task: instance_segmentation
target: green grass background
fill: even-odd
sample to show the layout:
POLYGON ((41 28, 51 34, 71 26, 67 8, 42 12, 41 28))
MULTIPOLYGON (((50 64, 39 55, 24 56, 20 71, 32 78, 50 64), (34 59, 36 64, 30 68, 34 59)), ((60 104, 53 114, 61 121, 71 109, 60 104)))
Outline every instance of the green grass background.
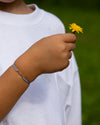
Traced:
POLYGON ((100 11, 95 9, 84 9, 78 8, 64 7, 50 6, 52 7, 46 6, 40 6, 43 8, 48 11, 53 13, 59 17, 61 19, 64 24, 66 28, 66 32, 69 32, 68 27, 69 24, 74 22, 80 25, 83 29, 84 33, 82 34, 76 34, 77 38, 76 49, 74 52, 76 57, 79 68, 81 82, 82 96, 82 121, 83 125, 100 125, 100 11))

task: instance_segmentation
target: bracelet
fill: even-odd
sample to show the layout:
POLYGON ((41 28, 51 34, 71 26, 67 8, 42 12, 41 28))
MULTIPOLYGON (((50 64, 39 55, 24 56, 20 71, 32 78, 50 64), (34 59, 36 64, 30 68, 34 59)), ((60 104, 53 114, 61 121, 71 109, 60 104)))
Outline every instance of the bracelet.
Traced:
POLYGON ((18 69, 15 65, 14 63, 13 65, 12 65, 17 73, 21 76, 23 80, 29 84, 31 83, 26 79, 25 78, 22 74, 23 73, 20 73, 18 69))

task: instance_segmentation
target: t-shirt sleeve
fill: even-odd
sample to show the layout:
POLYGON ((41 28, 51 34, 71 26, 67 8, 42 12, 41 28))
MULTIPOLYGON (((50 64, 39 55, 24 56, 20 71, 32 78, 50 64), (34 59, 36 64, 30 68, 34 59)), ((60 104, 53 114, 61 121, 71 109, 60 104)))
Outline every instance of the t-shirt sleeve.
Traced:
POLYGON ((63 104, 65 111, 65 117, 66 125, 81 125, 81 94, 80 83, 80 79, 78 69, 78 67, 73 53, 71 60, 70 59, 70 64, 67 68, 60 72, 57 72, 56 74, 57 82, 60 94, 61 100, 63 104))
MULTIPOLYGON (((68 67, 62 71, 61 72, 57 72, 56 74, 57 82, 60 94, 62 101, 65 111, 65 117, 66 125, 75 125, 75 124, 79 125, 83 124, 81 122, 81 94, 80 83, 80 79, 79 74, 78 67, 73 51, 72 53, 72 58, 70 59, 70 63, 68 67)), ((57 27, 55 23, 55 26, 57 30, 56 32, 59 33, 65 33, 65 29, 63 24, 58 18, 59 22, 58 20, 58 24, 57 27)))
POLYGON ((73 81, 74 83, 71 89, 72 89, 71 92, 72 90, 71 95, 72 95, 71 98, 71 106, 66 105, 65 110, 66 125, 82 125, 81 112, 81 94, 80 89, 81 91, 80 86, 80 82, 78 70, 74 73, 74 80, 73 81))
MULTIPOLYGON (((80 105, 81 100, 80 85, 79 75, 77 63, 73 52, 72 53, 72 57, 71 57, 69 66, 65 69, 63 71, 57 72, 55 74, 56 79, 59 91, 59 94, 61 98, 60 98, 63 105, 65 109, 65 113, 66 125, 68 122, 68 125, 74 125, 74 123, 78 125, 81 125, 81 104, 80 105), (76 112, 77 110, 78 112, 78 113, 76 112), (75 116, 76 120, 74 118, 75 116), (73 121, 70 120, 73 119, 73 121), (80 120, 78 120, 79 118, 80 120), (76 114, 78 115, 75 115, 76 114)), ((50 13, 47 13, 46 17, 48 21, 45 24, 47 28, 48 26, 49 33, 52 35, 56 34, 60 34, 65 33, 65 29, 64 25, 60 19, 54 15, 50 13)))

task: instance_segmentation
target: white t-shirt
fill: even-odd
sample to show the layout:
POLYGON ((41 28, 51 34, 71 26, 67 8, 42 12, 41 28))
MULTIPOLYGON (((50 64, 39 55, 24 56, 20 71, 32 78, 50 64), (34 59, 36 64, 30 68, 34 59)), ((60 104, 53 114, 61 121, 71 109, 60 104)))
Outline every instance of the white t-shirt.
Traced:
MULTIPOLYGON (((33 81, 29 87, 25 92, 20 98, 12 109, 0 124, 1 125, 81 125, 81 109, 80 84, 78 70, 74 55, 73 55, 70 61, 70 63, 69 67, 60 72, 53 73, 43 74, 39 76, 33 81)), ((35 11, 29 14, 14 14, 6 12, 0 11, 0 75, 1 75, 7 70, 9 66, 13 64, 16 59, 29 48, 29 47, 42 38, 45 37, 55 34, 64 33, 65 31, 64 27, 62 23, 57 17, 52 14, 41 9, 39 9, 35 4, 35 11)))

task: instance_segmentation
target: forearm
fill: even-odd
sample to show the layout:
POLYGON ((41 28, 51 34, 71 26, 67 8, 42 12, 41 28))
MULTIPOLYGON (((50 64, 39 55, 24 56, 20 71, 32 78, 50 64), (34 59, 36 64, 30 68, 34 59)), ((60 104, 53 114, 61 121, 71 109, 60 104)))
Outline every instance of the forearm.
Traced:
MULTIPOLYGON (((25 91, 28 88, 29 84, 25 82, 22 78, 15 70, 13 66, 10 66, 2 76, 0 76, 0 122, 3 119, 12 108, 17 101, 20 97, 25 91)), ((33 79, 32 77, 33 81, 36 77, 36 75, 37 77, 36 72, 34 68, 33 79)), ((20 62, 15 62, 15 64, 19 67, 21 66, 20 62)), ((21 70, 27 72, 26 68, 25 70, 25 65, 23 66, 24 68, 24 70, 21 70)))

